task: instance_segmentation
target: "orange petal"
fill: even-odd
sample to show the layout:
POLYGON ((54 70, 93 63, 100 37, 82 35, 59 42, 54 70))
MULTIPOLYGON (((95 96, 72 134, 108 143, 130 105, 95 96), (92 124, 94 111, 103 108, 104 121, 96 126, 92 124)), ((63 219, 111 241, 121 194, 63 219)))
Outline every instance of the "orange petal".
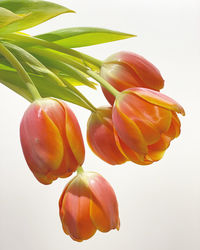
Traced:
POLYGON ((146 157, 147 161, 148 160, 154 161, 152 162, 159 161, 164 156, 165 150, 161 150, 163 151, 150 151, 146 157))
POLYGON ((152 159, 146 159, 144 154, 140 154, 136 152, 129 147, 121 140, 120 139, 117 134, 118 133, 115 133, 115 137, 116 143, 122 154, 125 154, 123 155, 129 159, 127 160, 129 160, 137 164, 142 165, 148 165, 153 163, 152 159))
POLYGON ((57 127, 58 128, 63 141, 63 158, 61 163, 60 164, 59 168, 52 172, 52 174, 55 178, 53 179, 57 179, 59 177, 67 177, 71 175, 76 170, 79 165, 76 160, 68 141, 67 137, 66 136, 66 114, 65 109, 62 102, 56 99, 50 98, 45 98, 40 101, 40 105, 43 109, 48 115, 57 127))
POLYGON ((93 152, 103 160, 107 162, 112 165, 120 164, 125 163, 126 159, 120 152, 115 142, 113 129, 111 117, 111 108, 103 108, 105 109, 100 109, 96 112, 91 114, 91 115, 88 121, 87 134, 87 140, 89 145, 93 152))
POLYGON ((130 52, 122 51, 122 52, 115 54, 112 59, 113 60, 117 61, 124 64, 124 67, 130 67, 135 73, 138 77, 140 86, 154 89, 158 90, 164 87, 164 81, 158 69, 151 63, 143 57, 137 54, 130 52))
POLYGON ((61 136, 58 129, 52 121, 37 103, 33 103, 30 107, 25 113, 21 123, 20 130, 20 134, 21 142, 25 158, 29 166, 33 173, 35 173, 39 176, 46 175, 50 171, 54 170, 58 168, 62 160, 63 154, 63 145, 61 136))
POLYGON ((66 134, 69 144, 74 155, 80 167, 83 164, 85 156, 85 151, 84 144, 80 127, 78 122, 75 116, 69 107, 63 102, 62 103, 65 110, 66 124, 66 134))
POLYGON ((118 104, 120 111, 132 120, 137 125, 141 132, 145 140, 146 144, 152 144, 158 141, 162 132, 164 132, 168 130, 171 123, 171 111, 169 111, 165 109, 149 103, 143 100, 130 92, 123 94, 123 93, 119 96, 119 100, 118 104))
POLYGON ((84 181, 82 180, 80 175, 74 178, 68 187, 64 195, 62 195, 60 205, 61 209, 60 210, 61 219, 64 229, 74 240, 79 241, 87 240, 95 234, 96 228, 91 220, 90 215, 90 191, 84 181))
POLYGON ((118 109, 116 104, 113 108, 112 116, 113 124, 114 127, 117 132, 118 136, 131 148, 135 151, 143 154, 147 153, 147 145, 143 136, 140 130, 134 121, 133 121, 127 116, 118 109))
POLYGON ((172 115, 172 120, 171 125, 169 129, 165 134, 173 139, 179 136, 181 131, 180 130, 181 124, 179 119, 175 112, 173 112, 172 115))
POLYGON ((185 112, 182 106, 176 102, 176 101, 169 97, 161 93, 150 89, 142 88, 132 88, 127 91, 130 91, 141 98, 152 104, 165 108, 169 110, 174 111, 183 115, 185 115, 185 112))
POLYGON ((160 160, 163 156, 165 152, 165 150, 169 147, 170 143, 173 138, 170 137, 164 134, 162 134, 160 140, 156 143, 147 147, 149 148, 148 157, 150 157, 153 161, 157 161, 160 160))
POLYGON ((91 207, 90 212, 91 218, 97 229, 103 232, 106 232, 110 230, 115 228, 119 229, 119 221, 118 206, 116 197, 114 192, 112 188, 108 182, 100 175, 96 173, 90 173, 90 175, 88 179, 89 183, 89 187, 91 191, 92 195, 91 207))

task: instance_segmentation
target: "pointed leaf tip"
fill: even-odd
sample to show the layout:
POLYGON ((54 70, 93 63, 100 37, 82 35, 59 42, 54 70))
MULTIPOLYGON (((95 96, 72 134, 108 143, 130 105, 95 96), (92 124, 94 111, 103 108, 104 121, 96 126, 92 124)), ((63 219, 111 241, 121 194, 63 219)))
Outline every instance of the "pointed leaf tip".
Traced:
POLYGON ((66 13, 72 13, 76 12, 72 10, 60 5, 51 2, 39 0, 1 0, 0 3, 0 7, 7 9, 7 10, 12 12, 17 15, 22 15, 22 18, 13 22, 2 28, 1 27, 0 33, 9 33, 24 30, 30 28, 46 21, 61 14, 66 13))

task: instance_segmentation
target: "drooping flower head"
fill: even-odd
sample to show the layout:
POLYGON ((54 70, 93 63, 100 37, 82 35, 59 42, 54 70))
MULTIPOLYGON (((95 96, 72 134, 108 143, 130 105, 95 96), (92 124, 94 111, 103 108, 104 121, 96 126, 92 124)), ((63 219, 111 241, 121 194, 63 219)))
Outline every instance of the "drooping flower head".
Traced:
POLYGON ((116 197, 114 191, 110 185, 100 174, 92 172, 82 172, 72 179, 69 183, 65 188, 60 198, 59 205, 60 217, 62 224, 64 232, 68 235, 74 240, 79 242, 91 238, 95 234, 96 230, 103 232, 107 232, 113 229, 119 229, 119 223, 118 205, 116 197))
POLYGON ((87 126, 87 140, 90 147, 93 152, 99 157, 103 160, 112 165, 121 164, 125 162, 127 160, 125 156, 121 153, 116 144, 114 135, 114 131, 112 123, 112 108, 110 107, 101 107, 96 110, 96 112, 93 112, 89 118, 87 126))
POLYGON ((113 107, 112 119, 115 132, 115 137, 118 147, 127 158, 138 164, 147 165, 152 163, 161 159, 165 151, 169 146, 171 141, 180 135, 180 127, 181 125, 177 113, 185 114, 183 109, 177 102, 163 94, 153 90, 142 88, 130 88, 120 93, 117 97, 113 107))
MULTIPOLYGON (((131 52, 127 52, 121 51, 107 58, 104 62, 101 68, 100 75, 107 81, 115 88, 120 92, 126 89, 134 87, 142 87, 152 89, 158 91, 164 87, 164 81, 158 69, 150 62, 143 57, 137 54, 131 52)), ((115 97, 111 94, 104 88, 102 88, 104 94, 109 103, 113 105, 115 97)))
POLYGON ((43 98, 32 103, 26 111, 21 122, 20 133, 21 144, 25 158, 29 167, 39 182, 46 184, 50 184, 59 177, 63 178, 71 175, 84 161, 85 153, 84 145, 79 124, 74 114, 64 101, 51 98, 43 98))

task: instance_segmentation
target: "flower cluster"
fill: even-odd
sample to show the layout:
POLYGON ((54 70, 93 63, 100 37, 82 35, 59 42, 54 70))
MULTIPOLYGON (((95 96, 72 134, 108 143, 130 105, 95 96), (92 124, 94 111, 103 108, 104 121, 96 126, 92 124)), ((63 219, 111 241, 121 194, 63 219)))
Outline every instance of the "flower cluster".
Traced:
MULTIPOLYGON (((160 92, 164 85, 164 81, 159 71, 156 67, 141 56, 128 52, 121 52, 111 56, 102 63, 98 77, 104 94, 111 106, 94 108, 88 121, 87 130, 87 140, 91 149, 96 155, 109 164, 116 165, 131 161, 139 165, 149 165, 161 159, 173 139, 179 136, 181 125, 177 113, 184 115, 184 110, 178 103, 160 92)), ((21 122, 20 132, 21 144, 25 158, 30 169, 41 184, 49 184, 58 178, 67 178, 77 170, 77 175, 67 184, 60 198, 59 205, 60 217, 64 232, 74 240, 79 241, 87 240, 95 234, 96 230, 107 232, 112 229, 119 229, 120 223, 116 196, 111 186, 100 174, 92 172, 84 172, 82 168, 85 156, 84 144, 79 124, 72 111, 64 101, 53 98, 39 98, 34 101, 26 111, 21 122)))

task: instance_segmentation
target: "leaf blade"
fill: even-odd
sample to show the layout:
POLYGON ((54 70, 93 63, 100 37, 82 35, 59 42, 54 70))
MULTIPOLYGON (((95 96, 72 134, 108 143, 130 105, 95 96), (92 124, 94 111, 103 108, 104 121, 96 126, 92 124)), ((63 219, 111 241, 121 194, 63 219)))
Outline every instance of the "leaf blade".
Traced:
MULTIPOLYGON (((33 74, 30 74, 30 76, 41 95, 43 97, 53 97, 65 100, 65 101, 70 102, 83 107, 89 109, 89 108, 88 104, 71 89, 68 88, 64 86, 60 86, 56 85, 53 81, 50 80, 45 78, 45 77, 33 74)), ((25 98, 30 101, 33 101, 32 97, 28 91, 25 84, 24 83, 18 75, 16 71, 10 67, 6 66, 4 68, 4 65, 0 63, 0 82, 9 88, 25 98)))
POLYGON ((35 37, 51 42, 53 42, 62 46, 66 48, 71 48, 82 47, 100 44, 115 41, 133 37, 136 35, 134 35, 129 34, 120 32, 107 29, 98 28, 90 27, 77 27, 73 28, 70 28, 62 29, 35 36, 35 37))
POLYGON ((6 8, 7 9, 19 15, 25 15, 23 18, 12 23, 11 23, 5 27, 1 28, 0 33, 9 33, 18 31, 30 28, 48 20, 52 18, 61 14, 66 13, 75 12, 65 7, 51 2, 39 0, 1 0, 0 3, 0 7, 6 8))
POLYGON ((1 28, 10 24, 14 22, 23 18, 22 16, 16 14, 11 11, 4 8, 0 7, 0 28, 1 28))

